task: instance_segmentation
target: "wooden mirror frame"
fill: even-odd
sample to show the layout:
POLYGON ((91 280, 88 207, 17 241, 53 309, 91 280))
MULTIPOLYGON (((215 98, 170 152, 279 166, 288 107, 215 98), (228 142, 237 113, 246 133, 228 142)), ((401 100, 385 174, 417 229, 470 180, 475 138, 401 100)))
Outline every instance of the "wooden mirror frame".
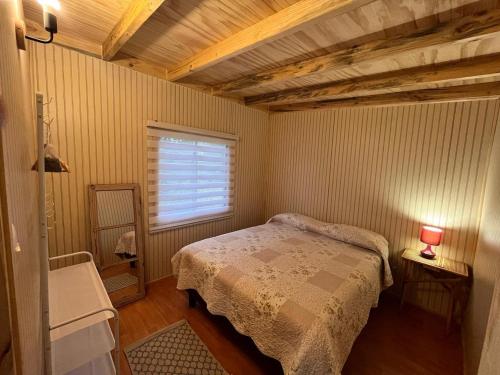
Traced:
POLYGON ((144 297, 145 293, 144 268, 144 234, 140 185, 136 183, 130 184, 93 184, 89 185, 89 200, 92 250, 98 270, 101 272, 102 267, 101 263, 100 244, 98 232, 106 228, 110 229, 122 226, 135 226, 136 250, 136 265, 138 269, 138 290, 137 294, 124 297, 117 300, 112 304, 116 307, 135 301, 144 297), (127 190, 132 191, 133 199, 134 223, 125 223, 117 226, 105 227, 101 227, 98 222, 97 209, 97 192, 102 191, 122 191, 127 190))

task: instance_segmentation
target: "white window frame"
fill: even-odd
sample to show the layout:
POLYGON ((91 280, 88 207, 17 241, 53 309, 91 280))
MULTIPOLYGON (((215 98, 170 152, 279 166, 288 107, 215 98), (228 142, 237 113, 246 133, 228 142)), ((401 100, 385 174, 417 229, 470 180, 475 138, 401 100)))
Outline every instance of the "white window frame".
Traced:
MULTIPOLYGON (((236 135, 203 129, 156 121, 148 121, 146 131, 146 161, 148 158, 148 141, 149 129, 157 129, 204 136, 212 138, 216 138, 224 140, 234 141, 235 143, 240 139, 236 135)), ((228 219, 234 216, 234 203, 232 210, 228 212, 190 219, 172 223, 152 226, 149 222, 149 197, 151 193, 149 186, 149 179, 147 179, 148 186, 147 193, 148 218, 149 232, 152 233, 175 229, 177 228, 210 222, 219 220, 228 219)), ((236 180, 237 169, 234 170, 233 177, 236 180)), ((236 160, 236 149, 234 157, 236 160)), ((147 160, 148 170, 149 168, 149 163, 147 160)), ((233 185, 233 191, 236 193, 233 185)))

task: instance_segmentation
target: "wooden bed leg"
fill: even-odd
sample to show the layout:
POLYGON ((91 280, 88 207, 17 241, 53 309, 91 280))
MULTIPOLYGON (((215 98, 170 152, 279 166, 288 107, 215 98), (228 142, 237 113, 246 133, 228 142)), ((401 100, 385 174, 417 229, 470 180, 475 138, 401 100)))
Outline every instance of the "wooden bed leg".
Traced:
POLYGON ((188 303, 190 308, 192 308, 196 307, 197 298, 196 297, 196 292, 193 290, 192 289, 188 289, 187 291, 188 295, 188 303))

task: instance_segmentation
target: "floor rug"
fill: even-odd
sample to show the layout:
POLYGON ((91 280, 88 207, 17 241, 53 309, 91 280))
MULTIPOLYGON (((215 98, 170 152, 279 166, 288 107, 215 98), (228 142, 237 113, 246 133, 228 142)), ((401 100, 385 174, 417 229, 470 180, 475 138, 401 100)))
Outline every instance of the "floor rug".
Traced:
POLYGON ((107 278, 103 280, 103 283, 107 292, 111 293, 116 291, 133 285, 138 284, 138 280, 137 276, 135 276, 129 273, 124 273, 118 275, 107 278))
POLYGON ((196 334, 185 320, 181 320, 125 348, 125 352, 131 371, 133 375, 157 374, 180 375, 188 374, 191 375, 222 375, 226 373, 222 367, 208 350, 206 346, 196 334))

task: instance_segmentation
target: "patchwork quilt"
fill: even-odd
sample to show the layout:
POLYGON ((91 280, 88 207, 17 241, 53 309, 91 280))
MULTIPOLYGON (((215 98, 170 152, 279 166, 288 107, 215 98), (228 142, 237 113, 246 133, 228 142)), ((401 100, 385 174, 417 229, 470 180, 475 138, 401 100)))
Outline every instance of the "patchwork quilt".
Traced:
POLYGON ((377 305, 379 292, 393 283, 388 261, 388 242, 380 235, 357 227, 322 222, 300 214, 280 214, 270 219, 268 223, 196 242, 181 249, 172 259, 174 271, 178 278, 178 289, 195 289, 207 303, 208 310, 213 314, 225 316, 240 333, 251 337, 257 346, 263 353, 280 361, 285 374, 339 374, 355 340, 368 320, 370 309, 377 305))

